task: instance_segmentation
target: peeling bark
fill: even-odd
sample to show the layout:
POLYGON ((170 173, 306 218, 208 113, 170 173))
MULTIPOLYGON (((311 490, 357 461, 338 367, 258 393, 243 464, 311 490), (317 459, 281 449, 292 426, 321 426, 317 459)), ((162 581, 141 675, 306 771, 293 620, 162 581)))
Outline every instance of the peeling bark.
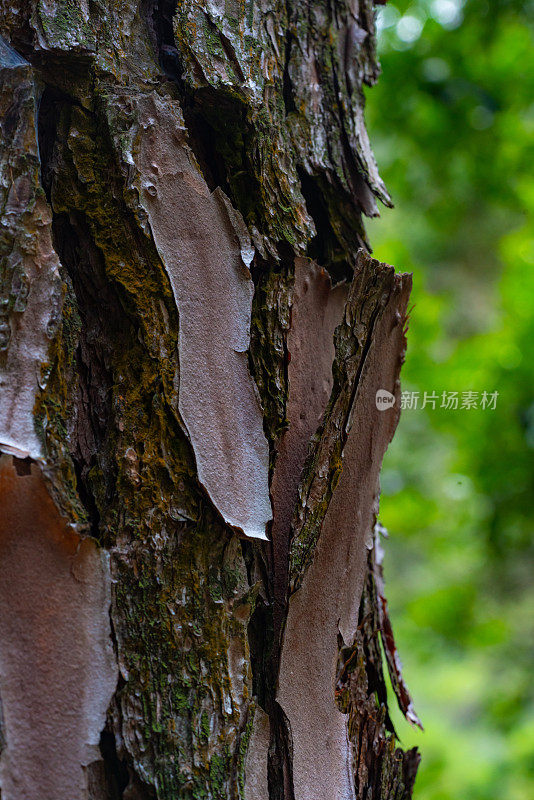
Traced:
POLYGON ((298 487, 310 439, 318 428, 332 389, 332 364, 334 357, 334 331, 342 316, 348 289, 343 283, 333 289, 327 271, 301 258, 295 260, 295 279, 292 296, 291 321, 287 337, 288 363, 288 397, 286 409, 288 428, 280 438, 271 486, 274 504, 274 520, 272 531, 275 583, 275 635, 279 637, 283 623, 287 599, 289 551, 291 532, 291 522, 298 496, 298 487))
POLYGON ((186 144, 181 116, 154 95, 138 101, 139 139, 134 157, 143 181, 140 188, 141 202, 147 213, 156 246, 169 275, 180 318, 179 356, 180 360, 179 408, 195 452, 199 479, 228 524, 250 537, 266 539, 266 527, 272 516, 268 492, 268 447, 263 430, 261 410, 247 363, 253 290, 249 268, 255 254, 245 226, 219 187, 211 194, 186 144))
POLYGON ((66 800, 84 796, 87 786, 86 767, 101 760, 99 741, 118 676, 112 644, 109 614, 111 596, 108 556, 90 539, 82 539, 59 513, 49 495, 39 468, 3 455, 0 459, 0 496, 2 500, 2 514, 0 518, 0 684, 5 742, 0 761, 0 781, 4 800, 35 800, 38 796, 66 800))
POLYGON ((100 0, 94 3, 0 0, 1 122, 0 422, 2 535, 5 557, 0 602, 5 611, 0 627, 1 796, 112 800, 297 800, 315 797, 410 798, 418 756, 398 749, 389 721, 380 657, 368 621, 381 630, 401 707, 413 719, 409 697, 399 675, 377 562, 368 555, 378 507, 378 468, 397 421, 397 410, 377 411, 374 393, 381 387, 397 395, 410 279, 367 257, 363 215, 377 214, 377 200, 390 204, 365 132, 363 87, 377 78, 372 2, 157 0, 100 0))
POLYGON ((61 284, 58 270, 59 262, 51 242, 51 215, 39 182, 39 163, 36 124, 37 94, 33 70, 29 64, 0 39, 0 115, 3 147, 0 165, 2 269, 2 303, 0 314, 0 448, 22 457, 42 458, 43 450, 35 429, 33 410, 39 386, 46 383, 46 365, 51 340, 54 336, 61 316, 61 284))
MULTIPOLYGON (((355 797, 347 719, 336 706, 334 696, 338 646, 351 646, 357 634, 359 605, 367 563, 366 550, 370 545, 378 508, 378 475, 382 458, 396 426, 398 411, 393 407, 384 412, 376 408, 376 391, 385 388, 399 398, 399 373, 405 349, 404 323, 410 287, 409 276, 394 276, 393 270, 361 255, 360 266, 348 298, 342 325, 338 329, 336 362, 343 360, 344 375, 339 376, 320 432, 313 465, 314 474, 319 477, 308 490, 306 508, 314 516, 320 515, 318 536, 311 562, 290 600, 281 656, 278 699, 287 716, 292 734, 295 799, 326 795, 341 800, 355 797), (321 475, 328 476, 332 492, 324 513, 325 498, 319 491, 326 484, 321 475), (328 461, 338 449, 341 443, 340 464, 333 470, 328 461), (340 411, 341 401, 348 404, 340 411)), ((292 544, 293 554, 300 551, 297 533, 292 544)), ((310 559, 307 553, 302 570, 310 559)))

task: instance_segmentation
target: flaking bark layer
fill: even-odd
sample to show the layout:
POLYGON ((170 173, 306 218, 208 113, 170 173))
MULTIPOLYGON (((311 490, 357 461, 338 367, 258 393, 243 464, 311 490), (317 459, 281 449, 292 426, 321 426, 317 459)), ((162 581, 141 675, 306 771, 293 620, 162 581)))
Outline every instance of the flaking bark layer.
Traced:
POLYGON ((292 589, 281 651, 278 700, 287 717, 293 745, 293 786, 296 800, 327 795, 336 800, 352 800, 356 795, 347 718, 336 705, 334 693, 338 648, 352 645, 358 631, 358 612, 378 506, 379 491, 378 476, 382 458, 396 426, 400 396, 399 375, 405 348, 404 326, 411 281, 408 275, 395 275, 394 270, 361 253, 336 337, 332 394, 305 464, 293 526, 290 554, 292 589), (384 388, 396 397, 396 405, 383 412, 376 405, 376 392, 384 388))

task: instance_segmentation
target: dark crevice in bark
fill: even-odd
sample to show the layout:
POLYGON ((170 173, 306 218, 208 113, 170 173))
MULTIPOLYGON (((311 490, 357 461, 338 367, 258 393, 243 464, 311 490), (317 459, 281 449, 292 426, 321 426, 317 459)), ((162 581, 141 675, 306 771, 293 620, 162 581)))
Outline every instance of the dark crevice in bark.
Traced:
MULTIPOLYGON (((224 163, 216 154, 213 128, 200 119, 195 98, 187 88, 183 80, 183 70, 178 49, 176 45, 173 27, 173 20, 177 6, 177 0, 149 0, 145 7, 145 16, 155 52, 160 66, 167 78, 176 85, 189 136, 188 141, 200 166, 205 179, 212 192, 218 185, 229 195, 229 190, 224 163)), ((219 98, 215 97, 212 101, 217 105, 219 98)), ((212 90, 206 89, 208 94, 215 94, 212 90)))
POLYGON ((270 266, 273 271, 285 271, 286 274, 292 274, 294 258, 295 258, 295 252, 291 244, 284 240, 276 241, 276 247, 282 266, 279 266, 271 262, 270 266))
MULTIPOLYGON (((98 539, 100 514, 88 477, 90 470, 98 466, 97 459, 108 434, 111 411, 111 389, 113 381, 110 365, 112 350, 106 329, 121 307, 120 301, 106 279, 102 259, 91 238, 88 226, 82 215, 74 213, 70 215, 53 213, 52 228, 54 247, 59 256, 63 272, 63 278, 72 288, 82 325, 76 351, 77 377, 78 381, 73 414, 74 425, 71 437, 71 452, 76 478, 78 495, 88 513, 91 534, 98 539)), ((73 102, 68 96, 54 88, 47 88, 41 97, 38 120, 38 134, 42 184, 49 203, 53 207, 52 196, 54 181, 58 180, 59 165, 58 134, 59 121, 73 102)), ((123 326, 119 323, 117 327, 120 333, 123 326)))
POLYGON ((37 128, 40 163, 41 167, 41 181, 48 203, 51 204, 51 189, 55 170, 54 157, 54 150, 57 138, 57 128, 62 108, 73 100, 54 88, 47 87, 40 98, 38 114, 38 124, 37 128))
POLYGON ((253 132, 247 120, 245 106, 239 101, 229 95, 207 86, 190 93, 186 91, 183 97, 182 106, 185 120, 189 133, 189 143, 200 165, 207 183, 212 192, 218 185, 229 198, 232 204, 242 215, 249 228, 253 224, 260 228, 257 209, 261 209, 261 188, 247 154, 252 148, 253 132))
POLYGON ((303 167, 297 167, 301 190, 307 209, 315 224, 316 234, 309 242, 306 255, 328 270, 334 284, 352 278, 357 251, 362 247, 370 253, 370 248, 364 237, 365 235, 362 222, 356 227, 353 222, 354 212, 352 208, 352 202, 343 187, 333 187, 323 175, 310 175, 303 167), (331 221, 337 217, 337 225, 335 230, 331 221), (337 209, 335 215, 332 209, 337 209))
POLYGON ((36 39, 35 32, 30 24, 30 20, 27 16, 23 16, 20 20, 20 24, 14 29, 10 31, 9 40, 3 36, 10 46, 29 62, 32 63, 35 52, 35 41, 36 39))
MULTIPOLYGON (((268 544, 253 546, 260 569, 266 594, 265 599, 258 599, 248 627, 248 632, 253 678, 253 691, 259 704, 268 715, 270 723, 270 745, 268 759, 268 779, 270 800, 294 800, 292 773, 292 747, 288 721, 276 699, 279 668, 281 626, 286 610, 286 595, 282 601, 277 596, 280 580, 278 574, 278 558, 273 549, 277 544, 271 540, 268 544)), ((265 411, 264 416, 265 433, 270 445, 270 477, 272 477, 280 435, 287 426, 285 403, 281 406, 279 400, 282 386, 287 387, 289 355, 285 332, 280 330, 283 353, 281 361, 283 373, 273 382, 275 360, 282 354, 265 351, 264 339, 274 321, 268 317, 273 312, 268 285, 274 276, 280 281, 279 287, 288 281, 293 269, 294 254, 289 244, 283 241, 278 247, 281 262, 265 261, 257 254, 252 267, 253 278, 256 285, 253 309, 251 350, 249 354, 250 371, 261 388, 260 392, 265 411)))
MULTIPOLYGON (((331 272, 333 265, 340 261, 344 253, 332 227, 325 199, 317 180, 312 177, 302 167, 297 167, 302 193, 305 200, 307 209, 315 224, 316 233, 309 243, 307 255, 321 266, 327 266, 331 272)), ((338 279, 346 273, 350 274, 352 270, 348 262, 341 260, 338 267, 340 275, 338 279)))
POLYGON ((58 127, 63 110, 71 106, 81 107, 86 115, 90 113, 87 109, 83 108, 77 99, 54 86, 46 86, 40 98, 38 106, 38 121, 37 128, 39 155, 41 171, 40 178, 48 203, 52 206, 52 199, 51 194, 53 181, 58 169, 55 150, 57 141, 58 127))
MULTIPOLYGON (((252 269, 256 290, 253 305, 251 340, 251 350, 249 356, 250 370, 258 384, 264 409, 264 425, 271 452, 270 473, 272 477, 280 436, 287 426, 285 402, 285 394, 288 384, 288 370, 289 357, 286 338, 286 330, 281 327, 281 320, 275 309, 280 300, 278 293, 288 289, 292 281, 294 252, 288 243, 282 242, 277 244, 281 262, 263 260, 257 253, 252 269), (265 341, 273 337, 273 327, 277 329, 277 337, 282 349, 276 353, 265 349, 265 341), (272 294, 273 286, 278 287, 276 296, 272 294)), ((280 652, 280 618, 285 612, 285 603, 277 599, 277 583, 278 560, 273 550, 276 545, 272 540, 260 549, 256 544, 255 550, 262 567, 263 584, 267 593, 264 601, 258 601, 248 627, 255 694, 260 705, 269 716, 271 733, 271 742, 268 761, 268 773, 271 800, 293 800, 291 738, 286 717, 276 700, 280 652)))
POLYGON ((268 755, 268 774, 269 800, 295 800, 293 785, 293 772, 292 768, 293 758, 293 748, 289 723, 282 709, 278 703, 274 701, 269 710, 269 714, 271 729, 271 742, 268 755))
POLYGON ((272 637, 272 616, 271 607, 264 602, 258 600, 248 626, 248 636, 251 658, 251 665, 253 677, 253 692, 257 699, 260 706, 267 712, 272 701, 273 693, 272 681, 268 671, 272 637))
MULTIPOLYGON (((268 714, 270 725, 270 744, 268 756, 268 780, 270 800, 294 800, 292 772, 292 744, 289 723, 282 709, 276 700, 278 669, 280 646, 274 627, 273 606, 273 577, 272 558, 265 553, 266 562, 259 553, 258 546, 246 544, 250 549, 254 548, 256 562, 261 561, 260 570, 263 576, 263 583, 269 595, 265 600, 258 598, 248 626, 247 632, 250 650, 253 681, 253 693, 258 704, 268 714)), ((249 572, 249 581, 253 584, 253 573, 249 572)))
POLYGON ((157 795, 154 788, 145 783, 129 765, 126 758, 121 755, 117 749, 116 738, 112 728, 112 724, 109 720, 101 734, 99 745, 101 760, 90 765, 88 769, 88 800, 122 800, 126 797, 130 800, 157 800, 157 795))
POLYGON ((182 70, 178 51, 175 44, 173 25, 173 19, 177 5, 177 0, 152 0, 146 4, 146 15, 151 33, 153 38, 153 42, 160 65, 165 74, 171 81, 180 82, 182 77, 182 70))
MULTIPOLYGON (((71 453, 78 480, 78 492, 90 515, 93 535, 99 535, 99 510, 88 476, 92 469, 102 469, 101 457, 111 430, 112 409, 111 404, 113 381, 112 363, 115 346, 128 348, 128 337, 136 334, 125 322, 121 309, 122 304, 112 285, 107 281, 102 257, 92 240, 87 222, 82 215, 72 212, 69 219, 65 214, 54 215, 53 226, 55 245, 62 264, 72 282, 82 325, 76 355, 78 380, 75 423, 71 438, 71 453)), ((110 459, 106 464, 107 486, 115 484, 116 468, 110 459)))
POLYGON ((31 474, 31 469, 32 459, 28 457, 26 458, 21 458, 13 456, 12 458, 14 467, 17 475, 20 476, 27 476, 31 474))
MULTIPOLYGON (((104 776, 105 786, 109 796, 109 800, 123 800, 125 789, 130 786, 136 777, 136 773, 129 767, 124 746, 119 753, 116 742, 122 740, 114 734, 120 731, 122 721, 121 716, 121 708, 118 699, 121 689, 124 685, 124 679, 119 672, 118 682, 114 697, 108 710, 106 724, 101 734, 99 745, 104 767, 104 776)), ((109 609, 110 634, 115 654, 118 662, 118 646, 117 637, 113 615, 112 604, 109 609)), ((138 800, 155 800, 154 795, 139 796, 138 800)))
POLYGON ((124 760, 120 759, 117 753, 116 741, 113 733, 107 725, 101 733, 99 747, 102 758, 103 768, 100 772, 99 779, 101 786, 105 793, 104 796, 107 800, 121 800, 124 796, 124 792, 130 781, 128 766, 124 760))
MULTIPOLYGON (((227 144, 231 147, 230 141, 236 130, 240 130, 244 122, 243 108, 229 98, 222 97, 209 86, 197 91, 194 96, 188 95, 184 98, 183 111, 189 134, 189 142, 201 167, 205 179, 212 192, 218 185, 227 194, 234 206, 239 208, 230 184, 227 163, 220 151, 227 144)), ((239 152, 239 145, 236 141, 233 157, 239 160, 244 158, 244 152, 239 152)))
POLYGON ((286 116, 292 112, 296 111, 296 105, 294 99, 294 94, 289 71, 289 67, 291 52, 293 41, 293 36, 291 32, 287 30, 285 40, 284 64, 283 79, 283 97, 286 116))

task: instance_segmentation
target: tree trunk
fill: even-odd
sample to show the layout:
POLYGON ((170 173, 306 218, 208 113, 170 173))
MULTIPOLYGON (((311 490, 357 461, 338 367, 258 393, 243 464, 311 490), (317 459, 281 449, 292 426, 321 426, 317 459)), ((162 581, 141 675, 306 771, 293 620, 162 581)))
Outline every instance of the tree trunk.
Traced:
POLYGON ((419 756, 399 750, 387 710, 379 634, 401 708, 417 723, 398 665, 384 601, 377 522, 380 462, 396 425, 410 278, 369 257, 361 215, 376 215, 376 199, 390 203, 372 157, 363 120, 363 86, 377 79, 373 9, 370 0, 276 0, 271 4, 247 0, 1 0, 1 118, 0 473, 0 693, 2 708, 1 800, 118 800, 236 798, 243 800, 381 800, 410 797, 419 756))

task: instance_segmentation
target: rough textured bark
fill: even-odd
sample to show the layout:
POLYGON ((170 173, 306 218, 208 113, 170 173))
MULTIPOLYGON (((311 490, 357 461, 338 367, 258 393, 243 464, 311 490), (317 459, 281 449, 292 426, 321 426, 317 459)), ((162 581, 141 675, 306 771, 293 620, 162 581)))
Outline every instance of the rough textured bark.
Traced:
POLYGON ((1 799, 112 800, 222 799, 407 798, 411 793, 419 755, 398 749, 387 709, 379 635, 402 710, 418 723, 402 680, 386 610, 375 533, 381 460, 397 424, 398 406, 377 410, 375 392, 384 388, 398 398, 410 278, 370 258, 361 215, 377 214, 376 199, 389 203, 365 132, 363 87, 378 77, 371 0, 274 0, 88 0, 0 0, 0 107, 2 142, 0 165, 0 502, 2 507, 0 601, 1 799))

